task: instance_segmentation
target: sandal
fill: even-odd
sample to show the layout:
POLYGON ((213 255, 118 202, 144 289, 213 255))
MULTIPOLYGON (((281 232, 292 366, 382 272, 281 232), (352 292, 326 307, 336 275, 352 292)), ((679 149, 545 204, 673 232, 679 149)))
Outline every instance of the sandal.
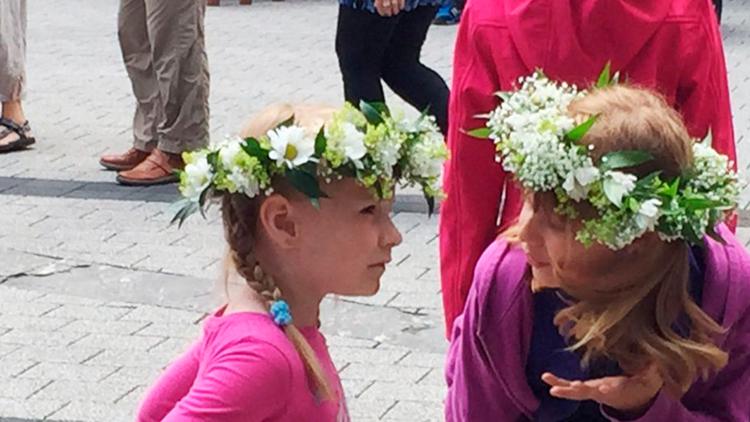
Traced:
POLYGON ((4 118, 0 118, 0 152, 9 152, 24 149, 36 142, 31 133, 31 129, 28 120, 21 125, 20 125, 9 119, 4 118), (14 133, 19 138, 7 143, 2 143, 3 140, 13 135, 14 133))

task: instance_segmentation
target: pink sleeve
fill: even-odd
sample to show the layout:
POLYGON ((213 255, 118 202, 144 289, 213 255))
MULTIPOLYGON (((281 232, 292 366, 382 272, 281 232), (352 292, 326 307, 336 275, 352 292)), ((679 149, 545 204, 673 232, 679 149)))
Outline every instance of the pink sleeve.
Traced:
POLYGON ((272 344, 249 338, 244 338, 229 343, 208 355, 204 353, 201 369, 186 395, 180 399, 162 421, 185 421, 248 422, 274 420, 283 417, 287 402, 294 399, 288 397, 291 381, 291 368, 285 355, 272 344))
POLYGON ((199 365, 197 354, 201 345, 200 341, 194 344, 191 348, 176 360, 172 362, 151 388, 147 394, 139 409, 137 420, 141 422, 161 421, 169 411, 173 408, 174 404, 187 394, 195 379, 199 365))

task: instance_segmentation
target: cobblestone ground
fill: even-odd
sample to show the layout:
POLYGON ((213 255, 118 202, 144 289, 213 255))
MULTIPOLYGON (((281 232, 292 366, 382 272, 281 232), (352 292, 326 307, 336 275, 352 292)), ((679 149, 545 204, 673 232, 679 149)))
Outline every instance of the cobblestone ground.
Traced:
MULTIPOLYGON (((40 142, 34 150, 0 157, 0 420, 130 421, 141 395, 161 369, 198 335, 201 320, 216 304, 216 283, 223 246, 217 216, 211 213, 208 224, 195 218, 180 230, 169 226, 168 202, 175 198, 174 188, 122 188, 112 184, 114 174, 100 170, 96 160, 101 152, 128 148, 133 102, 115 38, 116 0, 49 0, 29 3, 29 90, 27 110, 40 142)), ((353 420, 441 421, 443 393, 442 364, 446 345, 443 340, 437 265, 437 219, 406 211, 420 208, 408 192, 399 198, 400 210, 394 218, 404 237, 377 295, 370 298, 341 298, 325 301, 322 324, 343 379, 353 420)), ((280 2, 257 1, 252 7, 229 5, 208 9, 207 40, 212 78, 211 107, 212 137, 234 132, 245 117, 269 102, 288 100, 339 102, 342 92, 333 46, 336 11, 335 1, 292 1, 280 2)), ((742 168, 748 171, 750 137, 750 0, 727 2, 724 31, 742 168)), ((425 47, 424 60, 448 78, 455 27, 433 27, 425 47)), ((750 241, 750 229, 742 227, 739 234, 750 241)))

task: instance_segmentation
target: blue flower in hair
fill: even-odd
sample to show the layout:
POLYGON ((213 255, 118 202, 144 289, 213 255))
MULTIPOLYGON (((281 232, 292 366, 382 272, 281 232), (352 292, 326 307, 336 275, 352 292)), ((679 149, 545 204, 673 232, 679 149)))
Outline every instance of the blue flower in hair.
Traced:
POLYGON ((270 308, 270 312, 273 318, 274 322, 278 325, 283 327, 292 323, 292 318, 289 307, 288 303, 284 300, 279 299, 273 302, 270 308))

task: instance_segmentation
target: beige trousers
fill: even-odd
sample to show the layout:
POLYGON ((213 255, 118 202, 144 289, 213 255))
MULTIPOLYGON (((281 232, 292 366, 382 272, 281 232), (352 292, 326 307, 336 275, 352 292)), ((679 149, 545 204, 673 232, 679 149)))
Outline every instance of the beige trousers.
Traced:
POLYGON ((25 84, 26 40, 27 11, 26 6, 26 0, 0 0, 0 102, 13 101, 22 99, 25 84))
POLYGON ((204 23, 206 0, 120 0, 118 20, 118 36, 123 57, 137 103, 133 126, 135 148, 146 151, 156 147, 166 152, 175 153, 197 149, 208 144, 208 117, 209 76, 207 57, 205 50, 204 23))

